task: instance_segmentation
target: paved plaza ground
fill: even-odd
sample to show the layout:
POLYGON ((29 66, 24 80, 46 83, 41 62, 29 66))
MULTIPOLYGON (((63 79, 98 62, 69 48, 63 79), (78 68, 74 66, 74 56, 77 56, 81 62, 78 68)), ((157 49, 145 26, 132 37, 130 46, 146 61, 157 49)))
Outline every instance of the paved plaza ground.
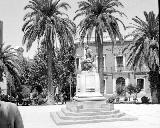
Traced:
POLYGON ((24 123, 25 128, 160 128, 160 105, 156 105, 148 104, 150 105, 138 104, 115 104, 115 109, 119 109, 121 111, 136 117, 139 119, 135 121, 125 121, 109 122, 95 123, 70 125, 66 125, 58 126, 54 123, 50 117, 50 112, 57 111, 66 106, 64 105, 59 105, 39 106, 19 106, 20 112, 21 112, 24 123))

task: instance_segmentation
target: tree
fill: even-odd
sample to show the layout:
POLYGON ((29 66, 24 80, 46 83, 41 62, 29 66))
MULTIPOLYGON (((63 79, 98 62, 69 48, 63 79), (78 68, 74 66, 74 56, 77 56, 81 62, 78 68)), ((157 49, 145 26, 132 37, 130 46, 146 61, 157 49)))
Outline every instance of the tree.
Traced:
POLYGON ((69 47, 63 48, 57 51, 57 56, 58 62, 56 66, 56 67, 58 74, 58 78, 57 78, 59 82, 60 87, 62 92, 65 92, 67 95, 68 97, 70 94, 71 98, 74 94, 75 90, 75 86, 74 86, 76 82, 75 65, 75 60, 74 56, 75 52, 75 48, 74 45, 72 45, 69 47))
POLYGON ((32 81, 32 85, 35 86, 41 86, 43 88, 47 88, 48 83, 47 78, 48 78, 47 73, 48 68, 47 65, 47 55, 46 55, 47 53, 46 48, 45 50, 42 46, 39 50, 39 52, 35 55, 33 59, 33 63, 31 67, 31 72, 30 81, 32 81))
MULTIPOLYGON (((135 99, 137 99, 137 94, 143 89, 136 85, 137 86, 135 86, 131 84, 129 84, 126 88, 126 90, 131 97, 131 94, 135 94, 135 99)), ((130 102, 130 98, 129 96, 129 100, 130 102)))
POLYGON ((16 53, 12 47, 11 46, 11 45, 4 46, 4 44, 0 44, 0 80, 3 81, 3 75, 4 73, 7 79, 8 85, 11 86, 8 88, 11 88, 12 85, 15 89, 16 84, 15 86, 14 81, 15 80, 20 81, 21 71, 21 69, 19 63, 16 61, 18 57, 17 57, 16 53))
MULTIPOLYGON (((79 17, 81 16, 85 16, 84 19, 82 19, 78 26, 80 29, 80 37, 82 44, 84 39, 87 35, 87 42, 88 42, 93 34, 94 31, 95 35, 95 41, 97 49, 98 55, 98 71, 100 78, 100 90, 103 95, 104 92, 103 77, 103 42, 104 34, 107 33, 110 37, 113 43, 113 46, 116 42, 116 38, 117 36, 122 44, 123 40, 123 39, 121 34, 119 28, 118 22, 122 23, 124 27, 124 25, 122 21, 114 16, 114 14, 118 14, 118 15, 122 16, 125 14, 120 11, 117 10, 117 7, 123 7, 122 3, 117 0, 89 0, 85 1, 82 1, 78 3, 79 5, 79 9, 75 12, 77 13, 75 17, 74 16, 74 20, 79 17)), ((112 46, 112 50, 113 52, 113 48, 112 46)))
POLYGON ((127 28, 132 28, 134 29, 132 33, 126 36, 131 36, 133 37, 133 41, 128 45, 125 48, 123 52, 125 52, 128 48, 128 53, 129 55, 127 65, 131 67, 131 69, 136 70, 139 68, 140 70, 143 68, 144 64, 148 67, 149 71, 149 77, 151 92, 152 98, 152 102, 154 103, 158 103, 158 93, 157 89, 160 88, 158 83, 158 79, 157 78, 156 82, 151 82, 153 77, 159 76, 159 15, 155 16, 154 12, 152 11, 148 13, 144 11, 145 21, 136 16, 136 17, 132 19, 136 24, 134 24, 127 28), (156 75, 151 77, 151 73, 152 75, 156 75))
POLYGON ((52 72, 52 57, 55 53, 55 45, 57 42, 60 46, 64 47, 73 43, 74 35, 76 31, 76 29, 75 25, 72 21, 67 18, 62 18, 62 16, 67 16, 67 15, 59 10, 63 9, 67 10, 70 6, 66 3, 64 2, 60 3, 60 0, 55 1, 51 0, 30 0, 29 3, 24 9, 30 9, 31 11, 27 13, 24 17, 25 22, 23 26, 22 31, 24 32, 23 43, 24 45, 26 42, 27 48, 27 50, 29 50, 34 42, 38 39, 38 43, 44 42, 43 43, 45 44, 43 44, 47 50, 47 54, 48 58, 47 62, 48 66, 48 104, 53 103, 53 97, 54 93, 53 89, 52 72))

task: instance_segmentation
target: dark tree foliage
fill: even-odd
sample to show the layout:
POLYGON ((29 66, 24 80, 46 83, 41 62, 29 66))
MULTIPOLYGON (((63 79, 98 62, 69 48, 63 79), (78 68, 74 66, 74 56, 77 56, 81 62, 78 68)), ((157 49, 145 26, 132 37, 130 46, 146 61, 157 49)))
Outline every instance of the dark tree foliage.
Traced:
POLYGON ((69 98, 70 90, 70 85, 72 88, 71 92, 73 97, 75 90, 76 77, 75 70, 75 60, 74 56, 75 50, 74 45, 71 45, 71 46, 57 50, 57 58, 58 62, 57 64, 59 65, 56 65, 58 76, 57 81, 58 79, 58 85, 60 86, 62 93, 64 90, 69 98))

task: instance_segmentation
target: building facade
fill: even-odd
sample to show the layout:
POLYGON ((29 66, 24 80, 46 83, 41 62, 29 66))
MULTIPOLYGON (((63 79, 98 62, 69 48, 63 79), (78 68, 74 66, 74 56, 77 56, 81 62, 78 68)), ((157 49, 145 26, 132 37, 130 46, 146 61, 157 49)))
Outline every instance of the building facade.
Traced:
MULTIPOLYGON (((103 51, 104 71, 104 84, 105 88, 104 93, 105 96, 110 96, 117 93, 118 86, 119 87, 126 87, 130 84, 134 85, 135 86, 139 85, 142 89, 140 93, 138 94, 138 98, 140 98, 143 96, 151 97, 149 84, 147 71, 148 72, 147 68, 145 66, 140 70, 135 71, 131 70, 129 66, 127 66, 127 60, 128 56, 127 51, 124 53, 122 53, 123 48, 132 41, 128 40, 122 46, 119 41, 114 47, 112 45, 111 41, 107 41, 103 42, 103 51), (112 51, 112 46, 113 48, 113 50, 112 51)), ((76 44, 76 69, 78 74, 81 70, 81 61, 83 60, 85 52, 84 48, 76 44)), ((92 51, 95 59, 95 63, 97 69, 98 67, 98 63, 97 52, 96 47, 94 41, 90 41, 92 42, 88 43, 89 47, 92 51)))

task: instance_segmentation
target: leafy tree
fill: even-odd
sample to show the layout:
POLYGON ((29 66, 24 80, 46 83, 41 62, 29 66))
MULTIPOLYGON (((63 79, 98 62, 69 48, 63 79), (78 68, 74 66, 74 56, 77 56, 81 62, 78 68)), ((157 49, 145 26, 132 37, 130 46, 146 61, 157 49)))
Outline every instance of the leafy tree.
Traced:
MULTIPOLYGON (((135 86, 131 84, 126 87, 126 92, 127 90, 128 94, 130 94, 131 97, 131 94, 135 94, 135 98, 137 98, 137 94, 142 90, 139 86, 135 86)), ((129 100, 130 102, 130 98, 129 96, 129 100)))
POLYGON ((23 26, 22 30, 24 33, 23 44, 27 43, 26 44, 27 46, 27 50, 29 50, 33 43, 37 40, 38 40, 38 44, 42 39, 44 44, 44 45, 47 50, 47 54, 48 58, 47 62, 48 66, 48 104, 53 103, 53 97, 54 93, 53 89, 52 72, 52 56, 54 55, 55 51, 55 42, 56 44, 58 39, 59 41, 59 45, 63 47, 64 47, 73 43, 74 33, 75 35, 76 29, 75 24, 70 20, 67 18, 62 18, 62 16, 66 16, 66 14, 60 11, 63 9, 67 10, 70 6, 66 3, 64 2, 60 3, 60 0, 56 1, 50 0, 30 0, 28 5, 24 7, 26 8, 24 9, 30 9, 31 11, 27 13, 24 17, 25 22, 23 26))
POLYGON ((11 45, 4 46, 4 44, 0 44, 0 80, 3 81, 3 74, 5 74, 9 86, 13 86, 15 89, 16 84, 14 84, 14 80, 20 81, 21 71, 21 69, 19 63, 15 60, 17 60, 17 56, 15 51, 14 50, 11 46, 11 45))
MULTIPOLYGON (((123 27, 124 26, 122 21, 116 17, 115 16, 114 14, 118 14, 118 15, 122 16, 125 14, 120 11, 118 11, 117 7, 123 7, 122 3, 117 0, 89 0, 85 1, 81 1, 77 4, 79 4, 79 9, 75 12, 77 13, 75 17, 73 18, 75 19, 81 16, 85 16, 84 17, 80 22, 78 26, 80 28, 79 33, 80 31, 80 36, 81 42, 82 44, 84 39, 87 35, 87 42, 88 42, 93 34, 94 31, 95 35, 95 41, 98 51, 97 49, 98 55, 98 70, 100 77, 100 90, 102 94, 104 91, 103 78, 104 80, 103 71, 103 39, 106 33, 109 35, 113 43, 113 46, 116 42, 116 38, 117 36, 122 44, 123 40, 123 39, 121 34, 119 28, 118 22, 122 23, 123 27)), ((112 50, 113 52, 113 48, 112 46, 112 50)))
POLYGON ((30 62, 32 61, 26 59, 26 58, 23 57, 21 61, 20 59, 20 62, 22 70, 21 81, 21 85, 25 85, 30 86, 31 85, 30 82, 30 77, 31 73, 30 75, 31 71, 31 68, 33 64, 33 62, 30 62))
POLYGON ((34 56, 33 63, 31 67, 31 76, 30 78, 32 82, 33 86, 41 86, 43 88, 47 88, 48 82, 47 77, 48 79, 47 72, 48 68, 47 65, 46 50, 44 48, 40 48, 39 52, 34 56))
POLYGON ((59 89, 63 92, 66 92, 69 98, 70 93, 72 93, 71 96, 73 96, 75 91, 76 76, 75 71, 75 60, 74 56, 75 52, 75 48, 74 45, 69 46, 71 47, 62 48, 64 49, 57 50, 57 56, 58 62, 56 66, 58 74, 58 76, 57 80, 59 81, 58 83, 61 89, 59 89), (70 86, 71 88, 73 90, 70 90, 70 86))
POLYGON ((148 13, 144 11, 145 21, 136 16, 133 20, 136 24, 134 24, 128 28, 134 28, 133 32, 126 37, 131 36, 133 37, 133 39, 132 43, 131 43, 125 47, 124 52, 125 52, 127 48, 129 52, 128 53, 129 55, 127 65, 132 67, 130 68, 136 71, 139 67, 140 71, 144 65, 144 64, 148 67, 149 71, 149 77, 151 92, 152 98, 152 102, 154 103, 158 103, 158 96, 160 93, 158 88, 160 88, 158 82, 159 81, 157 76, 159 76, 159 15, 156 16, 153 11, 152 11, 148 13), (151 80, 154 79, 157 78, 157 80, 151 80))
POLYGON ((22 93, 23 93, 23 87, 25 86, 27 88, 31 89, 32 85, 33 80, 32 82, 30 78, 31 74, 31 69, 33 62, 29 59, 25 58, 23 55, 24 49, 21 47, 17 48, 19 49, 15 49, 16 53, 17 53, 17 57, 16 61, 19 65, 21 69, 21 74, 20 79, 19 81, 15 80, 14 79, 14 83, 17 85, 16 90, 15 88, 17 94, 22 93))

